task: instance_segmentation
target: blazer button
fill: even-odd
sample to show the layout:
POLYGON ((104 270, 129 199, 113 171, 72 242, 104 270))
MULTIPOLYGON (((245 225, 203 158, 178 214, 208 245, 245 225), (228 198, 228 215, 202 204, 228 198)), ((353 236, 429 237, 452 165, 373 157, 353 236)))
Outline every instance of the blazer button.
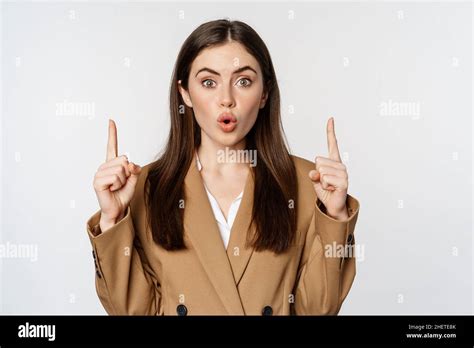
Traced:
POLYGON ((353 233, 349 234, 347 241, 347 244, 351 244, 353 240, 353 234, 351 234, 353 233))
POLYGON ((262 315, 265 316, 271 316, 273 313, 272 307, 270 306, 265 306, 262 311, 262 315))
POLYGON ((101 273, 97 270, 96 269, 96 274, 98 278, 102 278, 101 273))
POLYGON ((96 258, 95 252, 96 251, 92 250, 93 259, 95 260, 96 258))
POLYGON ((179 305, 178 305, 176 309, 178 316, 186 316, 187 314, 187 307, 185 305, 181 304, 179 305))

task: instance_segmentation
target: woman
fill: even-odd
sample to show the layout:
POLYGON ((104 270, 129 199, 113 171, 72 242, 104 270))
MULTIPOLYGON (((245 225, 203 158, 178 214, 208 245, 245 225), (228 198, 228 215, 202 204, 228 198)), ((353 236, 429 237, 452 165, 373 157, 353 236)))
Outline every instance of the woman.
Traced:
POLYGON ((142 167, 132 163, 124 156, 117 156, 117 133, 114 121, 109 121, 109 136, 106 162, 99 167, 93 181, 101 209, 89 219, 87 226, 96 267, 96 290, 108 314, 188 315, 197 314, 248 314, 252 315, 291 314, 337 314, 355 277, 355 258, 339 252, 341 247, 352 246, 359 205, 356 199, 347 194, 348 180, 346 168, 341 161, 334 130, 334 119, 329 119, 327 126, 329 157, 317 157, 315 163, 289 154, 281 126, 279 92, 270 53, 254 29, 239 21, 217 20, 200 25, 185 41, 179 53, 171 82, 170 97, 171 128, 166 148, 156 161, 142 167))

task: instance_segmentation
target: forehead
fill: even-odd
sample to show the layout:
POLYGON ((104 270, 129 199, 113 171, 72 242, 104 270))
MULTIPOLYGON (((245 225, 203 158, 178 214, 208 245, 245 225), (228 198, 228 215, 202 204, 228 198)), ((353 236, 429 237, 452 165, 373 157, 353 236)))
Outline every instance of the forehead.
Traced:
POLYGON ((222 74, 230 74, 237 68, 248 65, 252 67, 260 74, 260 67, 258 62, 246 49, 243 45, 237 42, 230 42, 222 45, 206 48, 201 51, 192 63, 191 73, 195 72, 204 67, 212 69, 222 74))

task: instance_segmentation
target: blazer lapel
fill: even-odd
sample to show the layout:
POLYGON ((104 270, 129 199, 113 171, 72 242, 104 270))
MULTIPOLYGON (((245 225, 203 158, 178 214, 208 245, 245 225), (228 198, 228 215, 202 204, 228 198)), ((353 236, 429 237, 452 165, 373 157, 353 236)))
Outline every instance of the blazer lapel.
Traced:
POLYGON ((253 248, 246 245, 246 239, 248 234, 250 239, 255 231, 254 225, 250 226, 253 204, 254 180, 252 171, 250 169, 246 182, 241 202, 231 230, 229 242, 227 249, 227 255, 231 265, 236 286, 240 281, 251 256, 253 252, 253 248))
POLYGON ((195 249, 197 254, 218 294, 227 310, 230 314, 243 315, 244 311, 233 274, 231 265, 227 256, 221 236, 200 174, 196 166, 196 158, 195 156, 185 178, 185 195, 184 224, 185 232, 188 236, 195 249))

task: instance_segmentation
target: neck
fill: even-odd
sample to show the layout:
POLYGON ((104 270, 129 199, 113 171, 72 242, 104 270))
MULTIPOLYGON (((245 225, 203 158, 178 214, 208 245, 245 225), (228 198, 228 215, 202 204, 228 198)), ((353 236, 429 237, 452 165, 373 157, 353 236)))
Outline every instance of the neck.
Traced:
POLYGON ((248 163, 236 161, 228 160, 230 158, 229 154, 235 153, 239 150, 244 150, 246 145, 245 138, 237 144, 230 146, 226 146, 221 144, 217 144, 204 135, 201 138, 201 143, 197 151, 202 168, 209 172, 220 173, 233 172, 248 169, 249 165, 248 163))

